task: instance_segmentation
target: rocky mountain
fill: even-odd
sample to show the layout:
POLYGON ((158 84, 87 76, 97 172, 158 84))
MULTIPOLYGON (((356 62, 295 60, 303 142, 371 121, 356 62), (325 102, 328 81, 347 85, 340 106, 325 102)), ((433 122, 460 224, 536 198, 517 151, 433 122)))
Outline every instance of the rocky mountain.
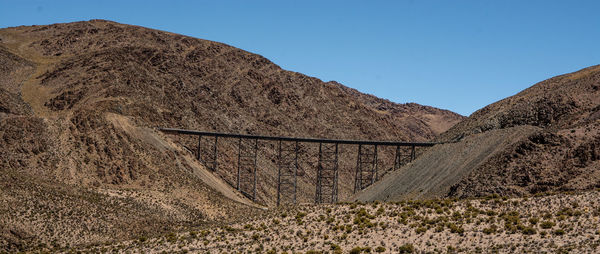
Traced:
MULTIPOLYGON (((298 73, 284 70, 266 58, 224 44, 161 31, 100 20, 87 22, 8 28, 0 29, 0 233, 0 249, 11 250, 96 243, 163 233, 202 224, 225 222, 259 216, 263 211, 260 207, 274 205, 276 188, 276 173, 274 144, 261 144, 259 179, 257 203, 248 200, 231 187, 236 153, 234 141, 223 141, 220 149, 220 168, 212 173, 198 162, 189 150, 196 141, 190 138, 163 135, 155 127, 166 127, 254 134, 336 138, 427 141, 463 119, 459 114, 416 104, 398 104, 358 92, 335 82, 326 82, 298 73)), ((307 203, 314 194, 314 147, 304 147, 301 165, 305 173, 299 179, 300 200, 307 203)), ((349 196, 352 188, 353 162, 349 153, 345 155, 349 164, 340 168, 340 195, 349 196)), ((389 153, 381 159, 391 158, 389 153)))
POLYGON ((358 200, 393 200, 408 197, 420 198, 449 196, 454 197, 486 196, 491 194, 508 195, 524 195, 552 191, 574 191, 594 189, 600 186, 600 66, 593 66, 576 72, 555 77, 541 82, 515 95, 485 107, 439 136, 438 140, 461 140, 455 143, 436 146, 412 164, 401 170, 390 174, 388 178, 357 196, 358 200))

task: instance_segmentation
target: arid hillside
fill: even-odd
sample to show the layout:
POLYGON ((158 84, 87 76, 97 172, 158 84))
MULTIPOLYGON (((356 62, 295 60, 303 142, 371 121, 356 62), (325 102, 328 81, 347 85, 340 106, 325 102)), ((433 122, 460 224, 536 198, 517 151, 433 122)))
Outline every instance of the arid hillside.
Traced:
MULTIPOLYGON (((251 202, 230 187, 236 160, 235 141, 224 141, 220 147, 220 168, 212 173, 195 160, 189 149, 198 141, 181 137, 167 136, 157 131, 155 127, 166 127, 252 134, 337 138, 421 141, 430 140, 464 118, 449 111, 413 104, 397 104, 358 92, 335 82, 327 82, 283 69, 263 57, 220 43, 134 26, 99 20, 84 22, 0 29, 0 204, 0 250, 28 249, 32 246, 65 246, 117 240, 170 231, 199 224, 234 221, 249 214, 261 214, 260 205, 273 205, 275 201, 276 179, 273 144, 261 143, 260 165, 257 203, 251 202)), ((314 147, 303 147, 301 166, 304 174, 299 178, 299 193, 301 202, 311 201, 314 194, 314 147)), ((353 166, 341 166, 340 196, 350 196, 353 166)), ((384 153, 381 160, 390 159, 384 153)))
POLYGON ((439 136, 439 140, 461 140, 457 143, 441 145, 434 147, 412 164, 389 175, 378 184, 357 196, 358 200, 396 200, 408 197, 419 198, 451 196, 458 197, 484 196, 489 194, 510 195, 520 195, 551 191, 589 190, 600 186, 600 66, 594 66, 573 73, 559 76, 541 82, 513 96, 487 106, 439 136))

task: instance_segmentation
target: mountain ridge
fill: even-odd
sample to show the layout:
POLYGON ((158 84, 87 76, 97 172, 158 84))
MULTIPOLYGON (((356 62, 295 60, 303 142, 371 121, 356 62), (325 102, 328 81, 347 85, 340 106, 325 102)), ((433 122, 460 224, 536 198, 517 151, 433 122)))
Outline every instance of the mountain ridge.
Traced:
POLYGON ((434 147, 412 164, 390 175, 379 184, 354 197, 359 200, 396 200, 408 197, 419 198, 459 197, 460 198, 491 195, 516 196, 531 195, 543 192, 588 190, 600 187, 600 106, 600 64, 571 73, 557 76, 540 82, 512 96, 486 106, 438 136, 437 140, 461 140, 455 144, 450 144, 434 147), (395 182, 402 183, 403 178, 417 173, 419 171, 428 172, 421 176, 426 179, 409 188, 395 185, 395 182), (489 142, 490 138, 502 138, 505 145, 499 146, 494 142, 489 142), (431 163, 431 158, 447 158, 439 165, 431 163), (437 182, 440 186, 432 187, 425 181, 437 182), (468 150, 477 151, 472 154, 460 152, 468 150), (485 151, 484 156, 476 155, 479 151, 485 151), (506 132, 519 135, 506 136, 506 132), (465 164, 471 165, 466 167, 459 166, 465 164))
MULTIPOLYGON (((360 139, 389 139, 423 141, 435 137, 440 131, 464 118, 458 114, 423 106, 397 104, 360 94, 349 93, 342 85, 284 70, 265 58, 224 44, 141 27, 100 20, 0 29, 0 110, 0 170, 0 201, 9 204, 0 209, 0 249, 22 250, 41 243, 58 248, 159 234, 209 223, 223 223, 254 218, 266 212, 262 208, 275 204, 276 182, 276 165, 273 144, 261 144, 259 180, 257 202, 252 202, 231 187, 235 170, 236 141, 220 141, 219 170, 212 172, 198 162, 186 147, 195 147, 197 140, 184 137, 168 136, 155 130, 156 126, 255 134, 360 139), (87 218, 85 223, 73 223, 76 218, 87 218)), ((315 147, 303 146, 300 161, 304 176, 299 177, 298 192, 301 203, 313 200, 315 176, 315 147)), ((349 195, 352 190, 353 162, 349 149, 341 159, 350 163, 340 165, 340 196, 349 195)), ((390 151, 381 154, 382 160, 394 160, 390 151)))

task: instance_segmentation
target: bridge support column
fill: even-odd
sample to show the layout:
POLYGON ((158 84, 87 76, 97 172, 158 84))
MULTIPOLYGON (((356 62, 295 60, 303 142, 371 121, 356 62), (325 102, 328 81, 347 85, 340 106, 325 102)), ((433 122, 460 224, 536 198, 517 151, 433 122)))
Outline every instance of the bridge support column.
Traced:
POLYGON ((298 141, 285 141, 279 140, 278 155, 278 162, 279 170, 278 175, 277 204, 278 206, 285 203, 290 204, 296 204, 297 200, 296 194, 297 190, 298 156, 299 145, 298 141))
POLYGON ((197 159, 202 162, 201 153, 202 136, 203 135, 198 135, 198 140, 197 155, 197 159))
POLYGON ((412 146, 403 148, 400 146, 396 146, 396 152, 395 157, 394 168, 392 169, 396 170, 410 162, 412 162, 415 158, 416 154, 415 153, 415 146, 412 146))
POLYGON ((254 200, 256 199, 256 183, 257 159, 258 143, 258 139, 247 139, 239 138, 238 147, 238 157, 237 180, 237 190, 246 196, 254 200))
POLYGON ((400 146, 396 146, 395 155, 395 157, 393 169, 394 171, 400 168, 402 165, 401 151, 400 146))
POLYGON ((198 135, 198 139, 197 158, 204 166, 213 171, 217 171, 218 162, 217 164, 218 158, 218 136, 214 136, 214 143, 210 144, 210 140, 206 139, 205 139, 209 146, 209 151, 207 148, 206 154, 203 153, 202 144, 203 144, 203 140, 202 135, 198 135))
POLYGON ((365 145, 359 144, 358 149, 357 164, 356 168, 355 181, 355 186, 354 191, 355 193, 369 186, 374 183, 378 179, 377 164, 377 145, 365 145))
POLYGON ((319 143, 319 159, 317 169, 317 181, 315 203, 333 203, 337 202, 338 167, 338 143, 319 143))
POLYGON ((215 136, 215 139, 213 149, 213 165, 212 170, 216 172, 218 167, 218 136, 215 136))

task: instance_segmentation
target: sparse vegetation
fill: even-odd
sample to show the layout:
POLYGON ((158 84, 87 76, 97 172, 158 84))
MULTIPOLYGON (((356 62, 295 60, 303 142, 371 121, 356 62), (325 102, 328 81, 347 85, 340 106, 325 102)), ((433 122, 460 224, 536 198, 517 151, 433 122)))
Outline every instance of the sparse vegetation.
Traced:
POLYGON ((592 216, 600 204, 596 199, 600 193, 587 193, 585 198, 579 198, 578 207, 575 211, 546 205, 539 211, 520 208, 529 207, 533 204, 543 204, 550 200, 558 198, 569 200, 570 196, 544 196, 528 198, 515 203, 513 198, 502 201, 502 197, 495 197, 503 203, 488 202, 496 199, 446 200, 407 201, 395 203, 343 204, 320 206, 302 206, 285 210, 288 212, 273 211, 271 216, 236 224, 223 225, 210 229, 204 229, 183 235, 172 233, 165 235, 163 244, 151 238, 135 241, 143 248, 151 248, 156 245, 171 251, 176 246, 181 249, 185 246, 213 250, 233 245, 238 249, 248 251, 303 253, 318 253, 322 250, 332 253, 380 253, 384 252, 415 253, 417 249, 435 249, 451 252, 481 252, 486 249, 506 250, 508 252, 524 252, 544 247, 546 251, 556 249, 539 240, 551 237, 568 237, 582 240, 573 250, 584 249, 598 241, 583 235, 596 235, 598 231, 595 226, 588 223, 587 216, 592 216), (501 239, 511 234, 518 234, 531 237, 517 237, 514 243, 502 245, 490 245, 488 240, 480 242, 478 246, 472 247, 463 243, 464 239, 474 237, 486 237, 481 239, 501 239), (569 223, 560 223, 558 227, 554 219, 561 215, 569 217, 569 223), (380 239, 372 236, 385 236, 399 234, 392 242, 386 238, 380 239), (397 245, 398 238, 408 243, 397 245), (294 216, 280 216, 286 213, 294 216), (435 212, 441 208, 443 213, 435 212), (582 211, 578 216, 576 211, 582 211))

